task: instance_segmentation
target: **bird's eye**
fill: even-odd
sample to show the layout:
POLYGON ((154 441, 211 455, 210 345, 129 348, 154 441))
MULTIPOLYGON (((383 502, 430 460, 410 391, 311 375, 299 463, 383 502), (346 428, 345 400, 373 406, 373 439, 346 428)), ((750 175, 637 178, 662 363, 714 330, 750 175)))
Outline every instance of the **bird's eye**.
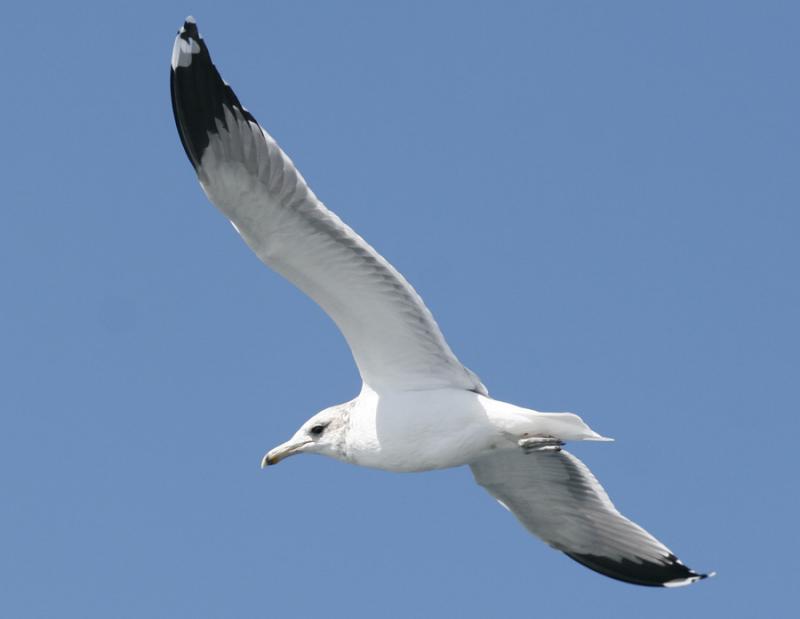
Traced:
POLYGON ((321 425, 316 425, 311 428, 310 430, 310 434, 314 436, 320 436, 324 431, 326 426, 319 424, 321 425))

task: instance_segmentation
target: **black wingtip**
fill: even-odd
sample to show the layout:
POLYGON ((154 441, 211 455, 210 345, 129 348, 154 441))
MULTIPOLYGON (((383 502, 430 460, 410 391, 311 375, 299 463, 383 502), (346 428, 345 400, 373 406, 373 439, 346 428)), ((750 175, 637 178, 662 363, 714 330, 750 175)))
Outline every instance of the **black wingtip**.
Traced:
POLYGON ((172 105, 176 125, 187 156, 195 169, 199 168, 204 152, 209 144, 211 134, 219 133, 219 125, 226 127, 225 108, 254 123, 255 119, 241 104, 232 89, 224 82, 212 61, 207 47, 197 28, 195 19, 189 15, 179 31, 173 49, 170 76, 170 85, 172 105))
POLYGON ((688 585, 716 574, 712 573, 706 574, 697 573, 686 566, 674 555, 670 554, 664 558, 663 562, 642 561, 638 562, 623 558, 618 560, 602 556, 564 552, 567 556, 586 567, 611 578, 633 584, 656 587, 678 587, 688 585))
POLYGON ((200 38, 195 18, 191 16, 187 16, 181 29, 179 32, 179 35, 185 35, 184 39, 185 38, 200 38))

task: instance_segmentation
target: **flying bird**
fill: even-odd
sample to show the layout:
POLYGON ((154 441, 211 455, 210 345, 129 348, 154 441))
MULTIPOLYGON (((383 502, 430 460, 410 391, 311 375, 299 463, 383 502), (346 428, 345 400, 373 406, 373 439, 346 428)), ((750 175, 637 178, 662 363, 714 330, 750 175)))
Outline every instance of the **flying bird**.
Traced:
POLYGON ((607 441, 575 414, 539 412, 490 398, 479 377, 460 363, 448 345, 432 315, 412 286, 393 266, 317 198, 287 155, 246 109, 216 69, 194 19, 189 16, 177 34, 172 54, 170 75, 172 106, 180 139, 206 196, 230 221, 246 243, 264 263, 296 285, 323 308, 341 330, 351 350, 364 385, 355 399, 324 409, 307 420, 289 440, 266 453, 261 466, 273 465, 294 454, 316 453, 358 465, 393 471, 422 471, 468 465, 479 483, 532 533, 576 561, 606 576, 634 584, 667 587, 686 585, 709 576, 689 569, 661 542, 620 513, 586 465, 562 448, 566 441, 607 441))

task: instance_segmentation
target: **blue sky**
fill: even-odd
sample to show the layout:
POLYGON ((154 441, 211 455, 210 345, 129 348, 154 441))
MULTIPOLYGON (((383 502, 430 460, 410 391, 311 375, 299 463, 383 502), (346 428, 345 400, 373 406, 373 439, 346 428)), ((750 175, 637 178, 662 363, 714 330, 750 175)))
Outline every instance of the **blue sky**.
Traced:
POLYGON ((4 617, 129 618, 300 616, 532 616, 559 612, 561 617, 787 616, 799 576, 797 441, 800 165, 797 4, 786 2, 439 3, 195 2, 14 4, 6 7, 0 30, 4 77, 3 224, 0 228, 0 354, 2 429, 0 433, 0 612, 4 617), (622 511, 656 534, 696 570, 718 570, 719 577, 676 592, 636 588, 593 574, 530 536, 473 482, 467 469, 403 475, 367 470, 316 457, 299 457, 262 472, 259 459, 316 410, 356 395, 360 382, 344 341, 320 309, 257 261, 203 195, 177 138, 169 103, 168 68, 174 34, 187 14, 194 14, 218 67, 246 105, 290 154, 318 195, 400 269, 423 295, 460 360, 477 372, 496 397, 542 410, 572 410, 617 442, 574 446, 622 511))

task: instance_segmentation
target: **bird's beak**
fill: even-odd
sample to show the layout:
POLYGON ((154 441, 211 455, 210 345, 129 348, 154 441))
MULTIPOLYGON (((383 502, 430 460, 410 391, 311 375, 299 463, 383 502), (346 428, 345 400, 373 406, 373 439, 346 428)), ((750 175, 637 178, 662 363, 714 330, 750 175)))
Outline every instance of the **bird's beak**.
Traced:
POLYGON ((307 445, 313 442, 312 440, 305 438, 300 440, 292 439, 276 447, 268 452, 263 458, 261 464, 262 469, 267 466, 276 464, 285 458, 300 452, 307 445))

